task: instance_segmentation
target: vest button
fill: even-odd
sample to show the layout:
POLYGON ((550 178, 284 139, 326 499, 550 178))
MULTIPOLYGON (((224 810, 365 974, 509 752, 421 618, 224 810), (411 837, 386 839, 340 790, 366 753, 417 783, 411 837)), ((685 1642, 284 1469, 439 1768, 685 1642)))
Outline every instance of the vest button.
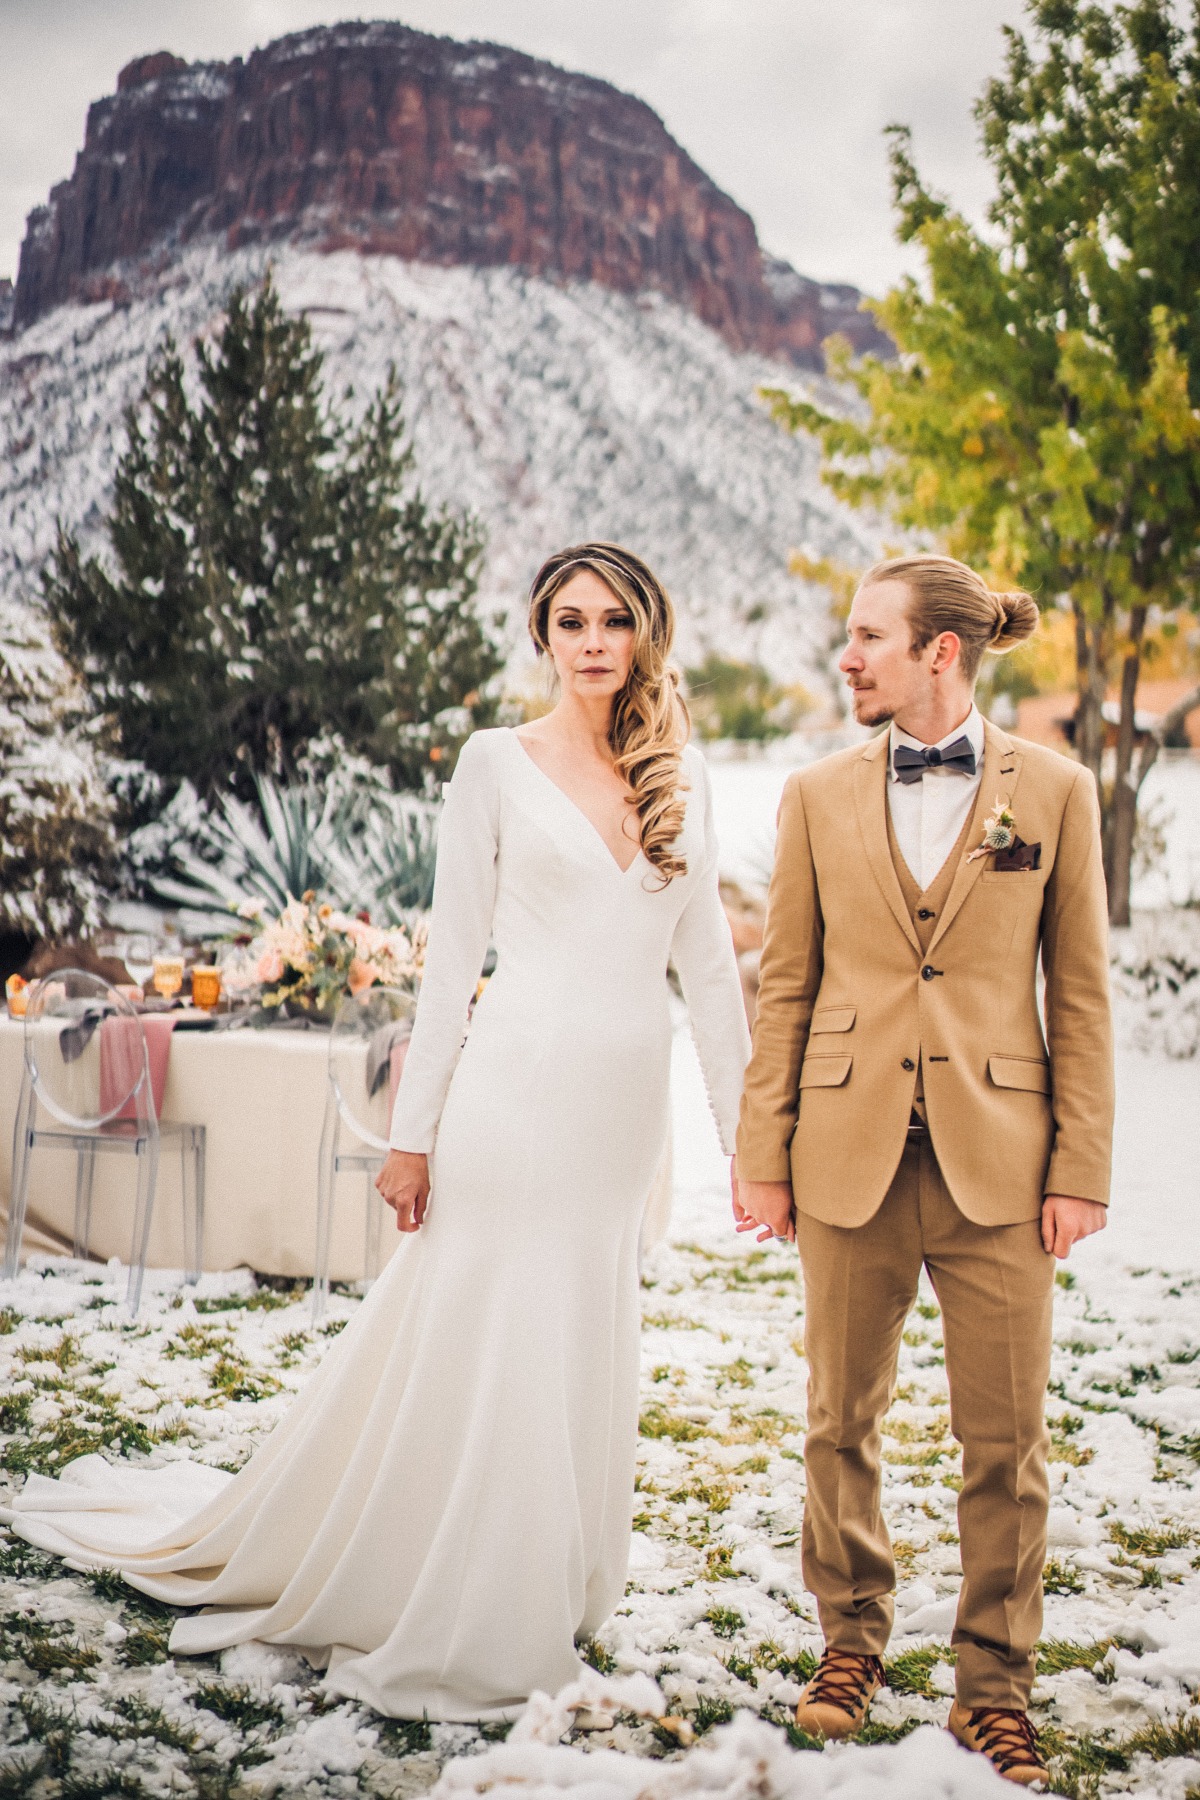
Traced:
POLYGON ((913 1059, 909 1057, 905 1057, 902 1061, 902 1068, 907 1072, 911 1072, 915 1069, 916 1065, 913 1059))
POLYGON ((935 916, 933 911, 928 908, 920 908, 917 915, 920 920, 929 920, 935 916))
POLYGON ((937 972, 931 965, 925 965, 921 970, 922 979, 928 981, 934 978, 937 972))

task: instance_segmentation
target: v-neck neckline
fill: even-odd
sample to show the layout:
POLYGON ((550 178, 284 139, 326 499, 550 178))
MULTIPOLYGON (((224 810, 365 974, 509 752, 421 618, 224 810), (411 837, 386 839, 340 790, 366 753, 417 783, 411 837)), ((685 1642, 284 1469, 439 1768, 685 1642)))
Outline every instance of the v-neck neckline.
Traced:
POLYGON ((639 844, 630 863, 622 867, 600 830, 584 810, 537 762, 521 740, 515 728, 510 728, 510 736, 523 759, 562 800, 583 823, 604 853, 609 863, 623 880, 645 854, 639 844))

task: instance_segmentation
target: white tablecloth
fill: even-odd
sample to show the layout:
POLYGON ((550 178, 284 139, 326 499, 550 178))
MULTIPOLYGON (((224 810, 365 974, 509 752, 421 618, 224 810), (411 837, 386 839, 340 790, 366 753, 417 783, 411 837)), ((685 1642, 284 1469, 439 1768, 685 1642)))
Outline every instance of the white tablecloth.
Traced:
MULTIPOLYGON (((244 1265, 261 1272, 290 1277, 313 1274, 318 1156, 327 1087, 328 1032, 243 1029, 231 1032, 175 1031, 162 1106, 162 1118, 203 1124, 208 1134, 204 1266, 214 1271, 244 1265)), ((24 1248, 70 1253, 74 1217, 75 1157, 68 1152, 38 1148, 33 1155, 24 1248)), ((91 1255, 102 1260, 130 1255, 135 1183, 134 1157, 114 1154, 97 1157, 92 1218, 91 1255)), ((363 1275, 365 1176, 345 1173, 336 1181, 331 1259, 332 1280, 357 1280, 363 1275)), ((179 1268, 183 1260, 179 1156, 164 1137, 148 1258, 151 1266, 179 1268)), ((22 1069, 23 1026, 0 1017, 0 1192, 6 1224, 11 1185, 12 1137, 22 1069)), ((386 1084, 373 1105, 372 1123, 386 1135, 386 1084)), ((382 1243, 385 1258, 398 1238, 390 1212, 384 1217, 382 1243)), ((362 1148, 343 1133, 343 1150, 362 1148)))

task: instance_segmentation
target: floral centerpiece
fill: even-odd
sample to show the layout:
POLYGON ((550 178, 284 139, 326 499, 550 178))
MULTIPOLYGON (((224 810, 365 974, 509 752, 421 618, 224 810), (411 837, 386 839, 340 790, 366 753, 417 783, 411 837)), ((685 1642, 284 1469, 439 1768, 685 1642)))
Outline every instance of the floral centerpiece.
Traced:
POLYGON ((423 964, 425 937, 424 928, 375 927, 366 913, 352 915, 321 901, 309 890, 299 899, 290 898, 278 917, 267 917, 266 902, 249 900, 239 910, 240 916, 258 928, 253 939, 237 948, 223 968, 223 982, 228 993, 254 998, 263 1009, 295 1016, 309 1014, 330 1020, 345 994, 357 995, 376 983, 417 992, 423 964))

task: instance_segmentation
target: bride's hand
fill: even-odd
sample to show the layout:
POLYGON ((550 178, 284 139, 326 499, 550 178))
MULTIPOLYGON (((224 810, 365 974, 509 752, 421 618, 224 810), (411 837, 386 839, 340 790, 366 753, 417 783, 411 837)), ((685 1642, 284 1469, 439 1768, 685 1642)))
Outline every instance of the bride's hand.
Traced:
POLYGON ((374 1183, 386 1203, 395 1210, 398 1231, 415 1232, 424 1220, 430 1193, 430 1185, 427 1155, 392 1149, 374 1183))

